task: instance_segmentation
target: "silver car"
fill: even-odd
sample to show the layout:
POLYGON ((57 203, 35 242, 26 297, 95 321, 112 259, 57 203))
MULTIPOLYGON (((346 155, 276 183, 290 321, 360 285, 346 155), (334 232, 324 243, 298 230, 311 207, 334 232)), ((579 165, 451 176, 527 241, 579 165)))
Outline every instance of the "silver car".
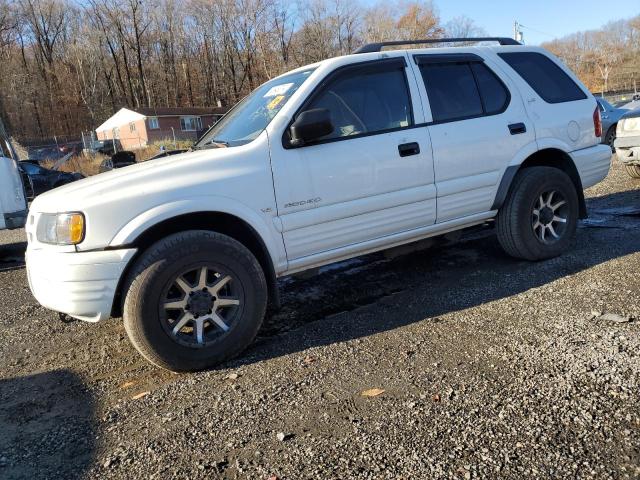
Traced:
POLYGON ((619 160, 625 165, 627 173, 634 178, 640 178, 640 109, 629 111, 619 120, 617 128, 617 135, 615 142, 616 154, 619 160))
POLYGON ((611 146, 612 150, 615 150, 614 143, 616 136, 616 130, 619 119, 625 114, 629 112, 629 109, 617 108, 613 106, 603 98, 596 97, 601 116, 602 124, 602 143, 611 146))

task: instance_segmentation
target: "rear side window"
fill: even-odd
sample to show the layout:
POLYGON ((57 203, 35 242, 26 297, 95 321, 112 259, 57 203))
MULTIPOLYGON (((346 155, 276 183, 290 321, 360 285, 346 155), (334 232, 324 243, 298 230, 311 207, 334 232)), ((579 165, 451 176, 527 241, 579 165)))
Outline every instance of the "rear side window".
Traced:
POLYGON ((483 114, 482 107, 479 93, 469 64, 465 63, 461 64, 451 63, 453 64, 433 64, 421 65, 420 69, 424 80, 434 121, 448 121, 479 116, 483 114))
POLYGON ((481 62, 459 63, 430 63, 420 64, 420 69, 428 95, 434 122, 445 122, 501 113, 507 107, 510 97, 508 90, 492 71, 481 62))
POLYGON ((483 63, 473 63, 471 66, 475 75, 477 83, 485 108, 486 114, 489 115, 498 113, 504 110, 509 100, 509 94, 505 87, 492 71, 490 71, 483 63))
POLYGON ((586 99, 586 95, 578 86, 558 65, 545 55, 534 52, 515 52, 511 53, 499 53, 498 55, 518 73, 533 89, 542 99, 549 103, 560 103, 586 99))

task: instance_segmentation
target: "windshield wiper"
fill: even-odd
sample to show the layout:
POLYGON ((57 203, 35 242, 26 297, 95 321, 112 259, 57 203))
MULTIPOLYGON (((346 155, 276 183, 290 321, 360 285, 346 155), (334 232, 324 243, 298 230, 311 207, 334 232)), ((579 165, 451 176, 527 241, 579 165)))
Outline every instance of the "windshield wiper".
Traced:
POLYGON ((197 150, 214 148, 229 147, 229 142, 221 140, 213 139, 214 140, 210 140, 205 143, 201 145, 192 147, 193 150, 197 150))

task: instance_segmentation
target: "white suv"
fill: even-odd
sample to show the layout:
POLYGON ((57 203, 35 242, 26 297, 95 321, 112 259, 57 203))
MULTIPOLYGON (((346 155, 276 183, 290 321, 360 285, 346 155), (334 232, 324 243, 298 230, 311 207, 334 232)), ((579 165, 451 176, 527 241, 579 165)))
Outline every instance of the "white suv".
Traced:
POLYGON ((329 59, 282 75, 257 88, 204 135, 192 152, 131 166, 74 183, 38 197, 32 204, 27 225, 28 240, 27 265, 32 292, 44 306, 90 322, 122 315, 130 339, 143 356, 155 364, 177 372, 208 368, 239 353, 255 339, 269 301, 278 305, 277 277, 494 220, 499 241, 509 255, 534 261, 557 256, 569 247, 579 218, 586 216, 583 189, 601 181, 609 172, 611 148, 600 144, 601 128, 596 99, 562 63, 543 49, 522 46, 509 39, 494 39, 501 45, 381 51, 386 44, 369 45, 352 55, 329 59))

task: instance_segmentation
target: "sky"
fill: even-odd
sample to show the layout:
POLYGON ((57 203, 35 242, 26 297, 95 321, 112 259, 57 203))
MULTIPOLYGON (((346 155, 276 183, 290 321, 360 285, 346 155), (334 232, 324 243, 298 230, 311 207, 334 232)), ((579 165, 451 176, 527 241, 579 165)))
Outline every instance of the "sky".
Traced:
POLYGON ((457 16, 464 15, 474 20, 477 25, 484 28, 491 36, 513 36, 513 24, 515 20, 524 25, 523 29, 525 44, 535 45, 579 31, 596 29, 613 20, 625 19, 640 14, 640 0, 617 0, 609 2, 600 0, 454 0, 432 0, 439 13, 443 24, 457 16))

